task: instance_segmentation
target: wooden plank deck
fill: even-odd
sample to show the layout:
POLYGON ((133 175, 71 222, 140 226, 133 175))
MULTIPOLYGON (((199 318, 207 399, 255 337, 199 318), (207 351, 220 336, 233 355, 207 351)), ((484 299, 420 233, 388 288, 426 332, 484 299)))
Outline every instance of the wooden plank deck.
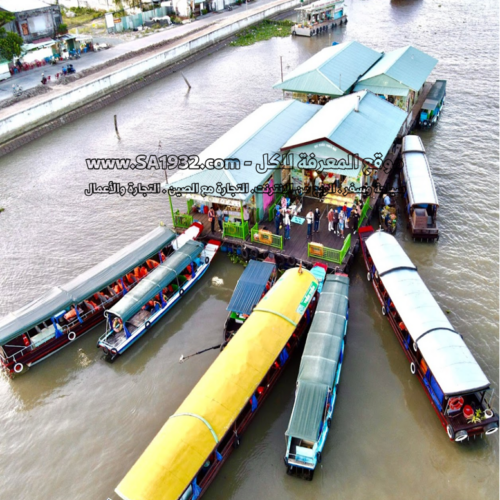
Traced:
MULTIPOLYGON (((320 209, 321 213, 320 227, 317 233, 312 232, 312 239, 307 238, 307 222, 300 225, 292 222, 290 233, 290 240, 285 240, 282 250, 258 243, 250 242, 250 233, 245 241, 237 238, 229 237, 223 237, 216 220, 215 227, 215 232, 211 234, 211 225, 206 214, 193 213, 193 220, 202 223, 204 228, 199 238, 204 241, 214 239, 233 247, 244 247, 257 250, 261 259, 269 252, 281 255, 286 259, 293 257, 297 263, 302 262, 305 267, 310 268, 317 262, 321 262, 327 265, 330 271, 348 272, 354 255, 359 247, 359 240, 357 228, 350 228, 344 231, 345 238, 351 233, 350 250, 341 265, 315 257, 308 257, 307 246, 309 241, 320 243, 327 247, 340 250, 346 240, 328 231, 327 213, 333 206, 316 198, 304 197, 302 210, 300 216, 304 218, 309 210, 320 209)), ((402 146, 398 145, 387 155, 387 159, 391 161, 392 167, 386 170, 382 169, 378 172, 378 182, 384 189, 392 177, 393 172, 399 167, 399 157, 402 146)), ((372 209, 368 213, 362 225, 370 224, 372 211, 380 199, 382 189, 378 189, 370 194, 370 205, 372 209)), ((275 229, 274 221, 264 221, 259 224, 259 229, 266 229, 274 233, 275 229)), ((252 221, 249 225, 249 232, 254 223, 252 221)), ((284 229, 279 233, 284 237, 284 229)), ((182 228, 176 231, 183 232, 182 228)))

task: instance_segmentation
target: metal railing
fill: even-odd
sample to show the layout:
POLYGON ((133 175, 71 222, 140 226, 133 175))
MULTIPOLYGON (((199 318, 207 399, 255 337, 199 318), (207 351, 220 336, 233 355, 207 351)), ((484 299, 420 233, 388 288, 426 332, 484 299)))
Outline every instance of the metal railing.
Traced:
POLYGON ((283 248, 283 237, 280 235, 276 235, 266 230, 259 230, 258 224, 254 224, 256 225, 251 229, 251 241, 254 243, 258 243, 280 249, 281 251, 283 248))
POLYGON ((363 223, 367 213, 370 208, 370 198, 369 198, 366 200, 361 212, 360 217, 358 224, 358 229, 362 226, 362 222, 363 223))
POLYGON ((329 261, 334 263, 341 264, 343 261, 350 248, 351 238, 351 233, 346 238, 344 242, 343 246, 340 250, 331 248, 312 242, 308 242, 308 257, 314 257, 329 261))
POLYGON ((223 237, 231 237, 240 239, 245 240, 248 235, 248 222, 239 223, 229 222, 223 222, 223 237))
POLYGON ((190 227, 193 222, 193 218, 191 215, 187 214, 174 214, 174 227, 181 228, 186 228, 190 227))
POLYGON ((275 213, 275 208, 278 203, 280 203, 282 196, 276 199, 276 200, 269 208, 268 216, 268 220, 271 221, 274 219, 275 213))

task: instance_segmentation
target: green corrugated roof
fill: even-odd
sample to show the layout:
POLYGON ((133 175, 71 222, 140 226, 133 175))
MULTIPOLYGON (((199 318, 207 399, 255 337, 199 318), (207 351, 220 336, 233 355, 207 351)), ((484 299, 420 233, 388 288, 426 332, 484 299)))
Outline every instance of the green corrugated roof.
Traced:
POLYGON ((367 89, 371 91, 370 85, 394 87, 403 86, 411 89, 417 91, 421 88, 438 61, 434 58, 411 46, 407 46, 390 52, 386 54, 369 70, 360 78, 355 90, 367 89), (378 77, 385 76, 386 83, 378 77))
POLYGON ((381 58, 382 54, 355 41, 339 44, 325 48, 300 65, 288 75, 283 82, 279 82, 272 87, 274 88, 303 93, 336 96, 341 96, 348 92, 357 79, 371 67, 377 60, 381 58))
MULTIPOLYGON (((287 100, 264 104, 214 142, 199 155, 199 165, 204 164, 207 159, 224 159, 237 158, 240 162, 240 170, 183 170, 173 175, 168 185, 178 188, 197 183, 201 186, 216 186, 220 181, 224 186, 228 183, 235 186, 242 183, 249 183, 249 190, 261 184, 270 176, 270 171, 258 172, 256 168, 256 163, 262 165, 264 154, 272 155, 280 152, 280 147, 303 125, 316 113, 320 110, 321 106, 303 103, 295 100, 287 100), (250 161, 248 165, 243 164, 250 161)), ((237 194, 233 199, 245 200, 252 194, 237 194)), ((213 196, 220 196, 214 192, 213 196)))
POLYGON ((384 158, 390 148, 407 116, 406 112, 372 93, 367 91, 363 91, 335 99, 326 104, 322 109, 285 143, 282 149, 291 151, 304 145, 326 140, 363 159, 373 159, 376 153, 381 153, 384 158), (355 112, 355 107, 359 97, 359 111, 355 112))
POLYGON ((158 294, 167 286, 200 254, 204 247, 201 242, 190 240, 183 245, 180 249, 176 251, 148 275, 141 280, 134 288, 123 296, 113 307, 109 309, 108 314, 120 317, 124 323, 134 316, 148 301, 153 299, 158 294))

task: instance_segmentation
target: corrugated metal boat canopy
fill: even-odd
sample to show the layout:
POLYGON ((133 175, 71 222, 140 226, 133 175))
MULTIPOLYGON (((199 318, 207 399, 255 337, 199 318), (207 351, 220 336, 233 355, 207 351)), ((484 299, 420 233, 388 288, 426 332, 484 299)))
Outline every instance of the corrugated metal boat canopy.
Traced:
MULTIPOLYGON (((360 78, 354 89, 356 91, 364 89, 374 91, 373 87, 408 88, 415 91, 419 91, 438 61, 434 58, 411 46, 407 46, 387 53, 368 71, 360 78)), ((388 91, 376 92, 389 95, 388 91)))
MULTIPOLYGON (((352 41, 324 48, 288 74, 283 82, 276 83, 273 88, 302 93, 335 96, 341 96, 347 93, 359 77, 364 73, 378 60, 382 57, 381 53, 371 49, 356 41, 352 41)), ((312 4, 303 8, 312 8, 312 4)))
MULTIPOLYGON (((379 153, 385 158, 407 116, 405 112, 370 92, 365 91, 334 99, 323 106, 321 110, 284 144, 282 150, 292 151, 305 145, 326 140, 352 154, 356 154, 361 159, 373 159, 375 154, 379 153), (359 111, 354 111, 359 100, 359 111)), ((354 177, 358 172, 353 172, 348 175, 354 177)), ((345 175, 345 170, 338 172, 345 175)))
POLYGON ((333 386, 345 330, 348 304, 349 278, 345 276, 335 275, 329 275, 326 279, 318 304, 314 319, 309 331, 300 366, 297 384, 297 392, 293 410, 286 435, 311 442, 316 442, 328 392, 333 386))
POLYGON ((446 80, 437 80, 433 85, 422 106, 422 109, 427 110, 434 110, 440 101, 442 100, 446 93, 446 80))
POLYGON ((411 206, 420 205, 439 205, 432 176, 423 144, 419 136, 407 136, 403 138, 403 167, 405 180, 406 180, 409 202, 411 206))
POLYGON ((50 289, 39 298, 16 311, 6 316, 0 320, 0 345, 4 344, 48 318, 68 308, 74 303, 78 303, 129 272, 162 249, 175 239, 175 234, 166 227, 158 227, 149 233, 121 250, 63 286, 50 289))
POLYGON ((489 381, 459 334, 454 329, 415 269, 399 269, 399 263, 409 261, 407 256, 395 238, 387 233, 378 231, 366 240, 366 245, 380 276, 381 281, 386 289, 411 337, 420 350, 428 366, 444 393, 448 396, 481 390, 489 387, 489 381), (388 264, 391 259, 393 263, 392 269, 388 264))
POLYGON ((190 240, 184 244, 181 248, 172 254, 161 264, 148 275, 119 301, 113 307, 108 310, 108 314, 119 317, 123 322, 127 321, 137 313, 147 302, 151 300, 163 290, 167 286, 174 281, 179 274, 200 254, 204 247, 201 242, 190 240))
POLYGON ((310 272, 305 270, 300 275, 298 268, 287 270, 261 301, 225 349, 216 359, 176 412, 166 423, 146 450, 118 486, 115 492, 124 500, 177 500, 186 489, 216 446, 216 441, 210 427, 220 441, 250 399, 291 336, 318 286, 317 281, 310 272))
MULTIPOLYGON (((235 170, 191 169, 180 171, 173 175, 168 185, 178 188, 197 183, 201 186, 216 186, 219 181, 224 187, 228 183, 235 187, 242 183, 249 183, 249 189, 261 185, 270 174, 270 171, 258 172, 256 168, 256 164, 263 165, 264 154, 268 154, 270 159, 275 153, 279 153, 282 145, 322 107, 317 105, 306 104, 295 100, 287 100, 264 104, 223 135, 207 148, 199 154, 199 165, 205 164, 207 159, 239 159, 241 168, 235 170)), ((243 201, 252 195, 252 193, 238 194, 231 198, 243 201)), ((224 196, 230 198, 231 194, 224 196)))
POLYGON ((262 262, 254 260, 250 260, 248 264, 237 283, 229 304, 227 308, 228 311, 235 312, 239 314, 248 315, 252 312, 253 307, 259 302, 266 287, 268 281, 276 265, 270 262, 262 262))

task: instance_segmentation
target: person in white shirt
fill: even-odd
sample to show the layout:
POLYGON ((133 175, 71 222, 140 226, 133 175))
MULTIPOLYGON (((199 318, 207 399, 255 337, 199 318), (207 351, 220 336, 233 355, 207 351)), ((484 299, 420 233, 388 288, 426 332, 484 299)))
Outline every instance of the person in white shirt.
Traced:
POLYGON ((283 222, 285 233, 285 239, 288 240, 290 239, 290 226, 291 224, 289 215, 288 211, 285 211, 284 219, 283 222))
POLYGON ((314 215, 312 211, 309 211, 307 215, 306 214, 307 228, 307 236, 308 238, 311 237, 312 231, 312 226, 314 218, 314 215))

